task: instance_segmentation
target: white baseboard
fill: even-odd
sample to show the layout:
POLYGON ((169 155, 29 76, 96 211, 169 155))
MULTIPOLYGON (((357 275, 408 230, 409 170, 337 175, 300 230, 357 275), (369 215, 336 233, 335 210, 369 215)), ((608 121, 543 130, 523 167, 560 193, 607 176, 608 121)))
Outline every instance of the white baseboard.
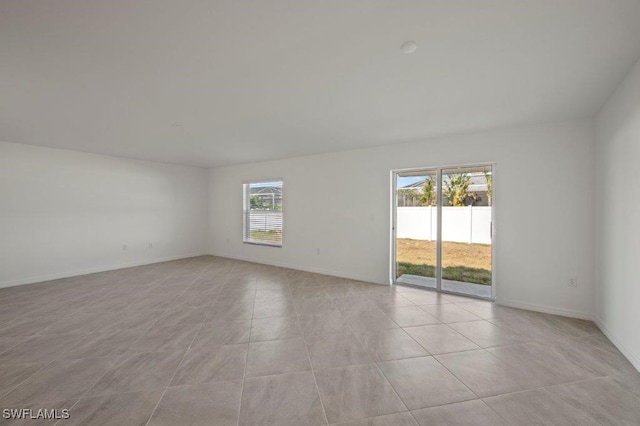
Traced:
POLYGON ((197 253, 191 254, 165 257, 145 260, 101 267, 86 268, 81 270, 69 271, 61 273, 52 274, 16 280, 0 282, 0 288, 29 284, 77 276, 114 270, 132 267, 152 264, 194 257, 205 255, 207 253, 197 253))
POLYGON ((631 363, 640 373, 640 356, 632 351, 621 342, 608 328, 604 326, 600 319, 596 318, 594 322, 600 329, 603 333, 620 351, 631 363))
POLYGON ((388 282, 380 282, 380 279, 375 277, 353 274, 346 272, 327 269, 310 266, 295 264, 291 264, 284 262, 269 261, 262 259, 247 257, 237 256, 225 253, 208 253, 209 255, 220 257, 249 262, 267 265, 299 270, 307 272, 329 275, 354 280, 367 282, 375 284, 388 285, 388 282))
POLYGON ((594 314, 570 310, 542 305, 524 303, 520 302, 503 299, 498 297, 494 302, 498 305, 515 308, 528 310, 573 318, 588 320, 593 321, 594 319, 594 314))

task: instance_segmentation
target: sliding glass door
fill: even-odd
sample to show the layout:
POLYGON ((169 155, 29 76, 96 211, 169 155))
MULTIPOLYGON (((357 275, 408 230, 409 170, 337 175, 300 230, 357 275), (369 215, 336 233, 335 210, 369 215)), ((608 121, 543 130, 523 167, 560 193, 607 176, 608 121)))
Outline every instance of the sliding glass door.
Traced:
POLYGON ((394 172, 393 278, 395 283, 426 287, 440 291, 491 299, 493 295, 492 254, 493 202, 493 167, 489 165, 439 168, 394 172))
POLYGON ((415 172, 405 172, 396 174, 396 214, 397 220, 395 244, 396 261, 396 281, 402 283, 437 288, 437 233, 438 225, 437 190, 438 174, 436 170, 423 170, 415 172))

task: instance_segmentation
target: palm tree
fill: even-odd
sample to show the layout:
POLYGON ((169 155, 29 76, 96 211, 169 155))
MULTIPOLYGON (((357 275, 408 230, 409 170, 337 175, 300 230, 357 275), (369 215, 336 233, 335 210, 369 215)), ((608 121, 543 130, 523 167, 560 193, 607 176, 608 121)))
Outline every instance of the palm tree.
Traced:
POLYGON ((486 172, 485 170, 484 175, 485 179, 487 188, 486 192, 487 196, 487 200, 488 206, 492 206, 492 177, 493 177, 491 172, 486 172))
POLYGON ((464 206, 466 198, 470 195, 468 189, 471 183, 471 176, 467 173, 460 173, 456 174, 449 174, 447 181, 444 182, 443 194, 448 199, 450 206, 464 206))
POLYGON ((435 193, 434 189, 435 189, 434 181, 430 178, 426 178, 422 189, 422 193, 419 198, 419 202, 421 206, 428 206, 432 205, 435 199, 435 193))

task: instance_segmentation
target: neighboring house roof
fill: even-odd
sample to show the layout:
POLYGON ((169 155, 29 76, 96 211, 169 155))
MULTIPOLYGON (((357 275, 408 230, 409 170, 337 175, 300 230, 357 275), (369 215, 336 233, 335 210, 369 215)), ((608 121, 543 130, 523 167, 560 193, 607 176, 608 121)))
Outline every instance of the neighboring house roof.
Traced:
POLYGON ((250 190, 250 194, 253 195, 269 195, 273 194, 281 196, 282 194, 282 189, 281 187, 271 186, 267 186, 263 187, 251 187, 250 190))
MULTIPOLYGON (((467 191, 474 192, 483 192, 487 191, 487 188, 485 176, 482 174, 471 174, 471 183, 467 191)), ((421 190, 426 180, 426 178, 417 182, 398 188, 399 189, 421 190)), ((434 189, 438 188, 434 181, 434 189)))

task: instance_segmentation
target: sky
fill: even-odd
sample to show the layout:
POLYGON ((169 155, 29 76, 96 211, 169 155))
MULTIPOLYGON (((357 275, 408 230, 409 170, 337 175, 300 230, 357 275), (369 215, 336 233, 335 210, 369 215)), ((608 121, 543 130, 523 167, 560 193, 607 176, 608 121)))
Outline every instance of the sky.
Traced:
POLYGON ((424 176, 420 177, 421 176, 412 176, 404 177, 398 176, 397 181, 397 187, 399 188, 424 180, 424 176))

